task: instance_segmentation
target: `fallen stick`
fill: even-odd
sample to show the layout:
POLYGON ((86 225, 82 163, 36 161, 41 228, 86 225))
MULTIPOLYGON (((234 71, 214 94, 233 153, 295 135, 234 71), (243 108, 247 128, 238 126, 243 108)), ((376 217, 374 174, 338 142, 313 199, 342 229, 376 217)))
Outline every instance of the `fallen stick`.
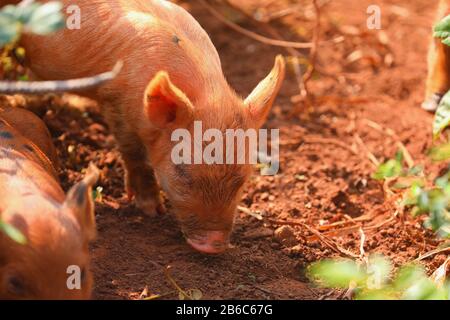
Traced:
POLYGON ((302 94, 304 97, 308 96, 308 84, 310 79, 311 79, 316 68, 316 64, 318 56, 318 50, 320 33, 321 25, 320 18, 321 20, 321 14, 320 7, 317 0, 313 0, 314 10, 315 8, 316 23, 314 28, 312 45, 310 52, 310 63, 307 70, 303 76, 303 82, 305 90, 302 94))
POLYGON ((0 94, 38 94, 63 92, 84 90, 98 86, 115 78, 119 74, 124 64, 120 61, 118 61, 112 70, 95 76, 76 79, 57 81, 0 81, 0 94))
POLYGON ((378 131, 391 137, 395 140, 397 145, 402 152, 404 156, 406 162, 409 168, 412 168, 414 165, 414 161, 411 155, 394 130, 386 127, 384 127, 380 124, 374 121, 368 119, 364 119, 368 126, 378 131))
POLYGON ((333 228, 339 226, 347 224, 355 224, 358 222, 368 221, 372 220, 373 217, 366 217, 362 216, 353 219, 344 221, 340 221, 325 225, 318 226, 317 229, 320 231, 325 231, 333 228))
MULTIPOLYGON (((216 10, 209 4, 204 0, 198 0, 210 13, 220 21, 226 25, 230 28, 252 39, 265 44, 273 46, 284 47, 288 47, 300 49, 308 49, 313 48, 314 44, 310 42, 300 43, 302 42, 294 42, 290 41, 278 40, 266 37, 244 28, 232 22, 224 17, 216 10)), ((321 43, 334 43, 342 38, 338 36, 338 38, 327 41, 322 41, 321 43)))
POLYGON ((380 164, 380 162, 375 156, 369 149, 362 139, 359 135, 360 134, 355 133, 354 138, 359 145, 364 149, 366 153, 368 158, 375 167, 376 169, 380 164))
POLYGON ((419 261, 423 260, 432 256, 443 252, 450 251, 450 245, 449 247, 441 248, 433 250, 425 254, 420 256, 413 261, 419 261))
POLYGON ((339 253, 345 256, 353 258, 358 258, 359 256, 350 251, 343 248, 342 248, 332 240, 322 234, 318 231, 313 228, 302 222, 296 221, 285 221, 273 219, 268 219, 268 221, 274 224, 282 225, 301 226, 307 229, 316 236, 323 243, 328 247, 337 253, 339 253))
MULTIPOLYGON (((276 40, 285 41, 279 33, 278 31, 271 27, 269 23, 265 23, 257 19, 252 15, 247 12, 240 7, 228 0, 224 2, 233 9, 239 12, 249 19, 255 23, 259 24, 260 26, 265 28, 268 33, 276 40)), ((299 57, 304 55, 297 49, 290 47, 285 47, 284 50, 296 60, 292 64, 296 78, 299 90, 300 95, 305 91, 305 87, 303 81, 303 75, 299 63, 299 57)))

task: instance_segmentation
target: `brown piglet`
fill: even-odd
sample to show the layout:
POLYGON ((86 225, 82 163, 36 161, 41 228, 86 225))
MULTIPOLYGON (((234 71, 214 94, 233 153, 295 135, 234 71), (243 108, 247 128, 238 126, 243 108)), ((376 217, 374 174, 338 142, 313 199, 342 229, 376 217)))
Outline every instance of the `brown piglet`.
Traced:
POLYGON ((108 123, 117 141, 126 169, 126 187, 129 197, 134 198, 138 207, 148 214, 165 211, 160 198, 160 186, 166 194, 188 243, 197 250, 206 253, 219 253, 228 248, 236 210, 244 184, 253 170, 250 164, 175 164, 171 157, 171 152, 176 144, 171 138, 175 129, 186 129, 193 135, 194 121, 201 121, 203 130, 216 129, 222 132, 228 129, 257 130, 263 125, 283 81, 285 72, 285 62, 282 56, 277 57, 272 71, 253 91, 246 99, 242 99, 228 84, 223 73, 219 56, 209 37, 199 24, 185 9, 171 2, 162 0, 63 0, 70 27, 46 37, 30 35, 23 37, 21 44, 25 47, 29 64, 35 74, 44 79, 60 80, 83 77, 111 68, 117 61, 123 61, 124 67, 117 77, 100 88, 84 93, 99 102, 108 123))
POLYGON ((94 205, 91 192, 98 175, 98 170, 91 166, 83 180, 71 188, 66 197, 59 184, 54 165, 56 161, 56 153, 46 126, 38 117, 26 110, 15 108, 0 109, 0 220, 2 224, 14 227, 26 238, 26 243, 18 243, 0 229, 0 299, 90 299, 92 284, 92 276, 89 270, 89 258, 88 245, 95 235, 94 205))
MULTIPOLYGON (((421 107, 428 111, 435 111, 437 108, 443 96, 450 88, 450 47, 442 43, 442 39, 438 38, 433 38, 429 48, 428 59, 428 75, 426 83, 425 100, 421 107)), ((440 0, 437 15, 436 22, 440 21, 441 19, 450 14, 450 0, 440 0)))

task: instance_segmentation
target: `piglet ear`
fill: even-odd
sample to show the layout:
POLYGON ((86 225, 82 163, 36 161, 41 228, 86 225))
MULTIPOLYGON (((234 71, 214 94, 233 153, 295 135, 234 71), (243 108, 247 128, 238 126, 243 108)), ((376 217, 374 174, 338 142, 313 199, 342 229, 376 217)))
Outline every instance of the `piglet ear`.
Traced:
POLYGON ((260 127, 264 122, 278 93, 285 76, 285 61, 282 55, 278 55, 275 60, 275 64, 269 75, 263 80, 259 84, 245 100, 245 104, 248 108, 252 119, 256 122, 256 127, 260 127))
POLYGON ((159 71, 148 86, 145 93, 144 102, 145 113, 151 122, 158 128, 177 127, 187 123, 192 119, 193 111, 193 106, 188 97, 178 88, 172 83, 167 72, 163 71, 159 71))
POLYGON ((93 240, 96 235, 96 228, 92 190, 98 179, 99 175, 99 170, 91 163, 83 179, 71 188, 68 192, 63 207, 65 212, 69 212, 75 216, 80 226, 82 233, 88 241, 93 240))

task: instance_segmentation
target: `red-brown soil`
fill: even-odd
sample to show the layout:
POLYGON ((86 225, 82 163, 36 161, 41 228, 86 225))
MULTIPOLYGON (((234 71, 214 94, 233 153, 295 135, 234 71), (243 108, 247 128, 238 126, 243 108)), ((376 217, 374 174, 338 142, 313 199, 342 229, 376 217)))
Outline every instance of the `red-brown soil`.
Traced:
MULTIPOLYGON (((360 218, 367 228, 365 250, 370 253, 379 252, 391 257, 396 265, 410 261, 435 248, 439 243, 433 234, 421 227, 421 219, 412 218, 407 212, 391 219, 397 207, 385 196, 382 185, 370 178, 374 167, 367 154, 368 149, 380 162, 394 156, 399 140, 405 145, 417 164, 426 164, 430 172, 437 172, 446 165, 429 165, 425 154, 431 143, 431 115, 419 108, 423 96, 426 73, 426 56, 434 14, 438 1, 420 0, 341 0, 329 2, 322 11, 322 40, 344 35, 346 40, 337 44, 328 44, 320 47, 318 61, 319 70, 308 85, 315 98, 309 106, 304 103, 292 103, 290 98, 298 93, 295 75, 290 71, 267 125, 271 128, 280 128, 281 144, 281 171, 276 177, 254 176, 246 188, 241 205, 261 214, 262 221, 240 211, 232 240, 235 248, 220 256, 206 256, 195 252, 186 245, 175 220, 171 215, 148 218, 127 201, 123 186, 123 169, 114 141, 95 104, 72 96, 47 98, 25 103, 45 120, 53 136, 61 158, 61 179, 66 189, 81 177, 81 171, 92 160, 102 171, 103 200, 97 203, 98 239, 92 246, 93 270, 95 277, 94 299, 137 299, 146 286, 150 294, 160 294, 166 299, 178 298, 178 294, 165 275, 164 268, 172 265, 171 275, 182 289, 199 289, 207 299, 317 299, 331 290, 315 288, 306 278, 305 269, 312 261, 340 255, 313 237, 311 232, 301 226, 293 226, 294 236, 281 241, 273 233, 279 226, 272 220, 294 220, 316 228, 336 222, 360 218), (368 30, 366 26, 366 8, 372 4, 379 4, 382 14, 382 30, 368 30), (351 62, 351 54, 359 49, 364 58, 351 62), (383 126, 382 132, 376 129, 374 123, 383 126), (387 134, 390 128, 398 137, 387 134)), ((269 70, 277 53, 287 54, 284 49, 271 47, 249 39, 230 30, 193 1, 182 1, 209 33, 221 56, 224 70, 233 87, 244 97, 269 70)), ((310 38, 315 16, 311 6, 305 6, 305 14, 289 16, 271 25, 287 39, 301 41, 310 38)), ((342 247, 358 255, 360 236, 357 226, 348 233, 327 234, 329 238, 342 247)), ((429 271, 433 271, 446 257, 443 253, 423 260, 429 271)), ((230 16, 245 27, 261 33, 267 31, 234 15, 230 16)), ((346 225, 338 226, 329 230, 358 225, 351 221, 346 225)), ((329 298, 337 298, 340 292, 331 292, 329 298)))

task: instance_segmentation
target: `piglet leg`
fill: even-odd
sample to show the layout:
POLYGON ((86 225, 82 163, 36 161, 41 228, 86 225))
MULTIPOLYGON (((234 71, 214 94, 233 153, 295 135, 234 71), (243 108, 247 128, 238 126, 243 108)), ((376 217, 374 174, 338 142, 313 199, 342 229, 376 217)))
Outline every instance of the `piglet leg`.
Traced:
POLYGON ((118 143, 119 147, 125 167, 125 183, 126 191, 130 200, 134 198, 137 207, 148 215, 153 216, 159 213, 163 213, 166 211, 160 195, 160 190, 153 170, 149 163, 147 156, 145 147, 141 140, 123 120, 108 121, 112 126, 114 135, 118 143))

